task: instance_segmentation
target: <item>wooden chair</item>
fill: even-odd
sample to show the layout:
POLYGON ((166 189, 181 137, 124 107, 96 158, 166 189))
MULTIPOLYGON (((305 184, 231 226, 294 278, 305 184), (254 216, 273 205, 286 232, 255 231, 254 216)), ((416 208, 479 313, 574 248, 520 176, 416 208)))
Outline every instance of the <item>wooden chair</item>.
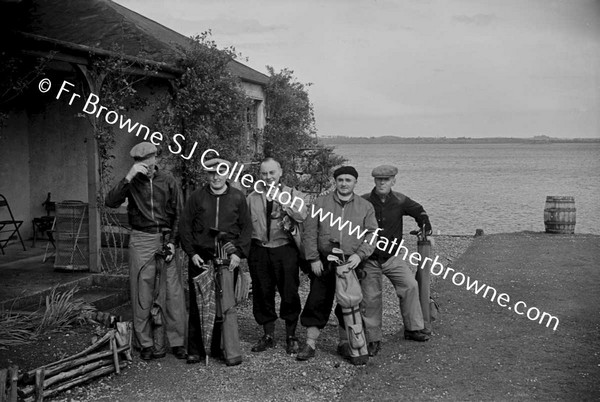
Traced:
POLYGON ((4 239, 0 239, 0 249, 4 255, 5 254, 4 249, 7 245, 12 236, 16 233, 22 245, 24 251, 26 251, 26 248, 20 233, 19 229, 23 222, 22 220, 15 220, 7 199, 0 193, 0 210, 6 208, 10 216, 10 220, 0 220, 0 234, 5 233, 11 233, 4 239))

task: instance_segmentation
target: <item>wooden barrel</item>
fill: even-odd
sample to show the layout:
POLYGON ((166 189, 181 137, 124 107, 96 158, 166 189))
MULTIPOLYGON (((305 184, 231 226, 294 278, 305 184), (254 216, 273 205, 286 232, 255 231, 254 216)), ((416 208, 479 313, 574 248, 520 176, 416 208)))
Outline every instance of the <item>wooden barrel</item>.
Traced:
POLYGON ((547 233, 570 234, 574 233, 576 221, 576 211, 574 197, 570 196, 547 196, 544 211, 544 218, 545 230, 547 233))

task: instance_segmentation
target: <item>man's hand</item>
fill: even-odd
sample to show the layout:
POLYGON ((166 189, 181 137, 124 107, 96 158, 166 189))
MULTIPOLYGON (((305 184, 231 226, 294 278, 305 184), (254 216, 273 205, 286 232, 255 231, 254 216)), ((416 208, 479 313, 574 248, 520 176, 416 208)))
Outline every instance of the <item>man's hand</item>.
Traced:
POLYGON ((240 257, 235 254, 231 254, 230 259, 229 271, 233 271, 236 267, 238 267, 241 261, 240 257))
POLYGON ((167 247, 169 248, 170 252, 170 254, 166 256, 165 260, 168 264, 174 258, 175 254, 175 248, 174 244, 170 243, 167 243, 167 247))
POLYGON ((224 252, 228 255, 234 254, 237 250, 237 249, 233 243, 231 242, 227 242, 223 247, 224 252))
POLYGON ((420 228, 422 231, 426 236, 430 236, 432 233, 432 227, 428 217, 425 217, 420 228))
POLYGON ((317 276, 321 276, 323 269, 322 263, 319 259, 318 261, 311 262, 311 268, 313 273, 317 276))
POLYGON ((194 254, 192 257, 192 262, 195 266, 200 267, 204 264, 204 260, 197 254, 194 254))
POLYGON ((130 181, 139 173, 143 173, 141 174, 147 175, 148 171, 148 167, 145 163, 139 162, 137 162, 132 166, 130 170, 127 174, 125 178, 126 178, 126 180, 130 181))
POLYGON ((361 262, 361 258, 356 254, 352 254, 348 259, 347 263, 349 267, 349 269, 353 269, 357 267, 361 262))

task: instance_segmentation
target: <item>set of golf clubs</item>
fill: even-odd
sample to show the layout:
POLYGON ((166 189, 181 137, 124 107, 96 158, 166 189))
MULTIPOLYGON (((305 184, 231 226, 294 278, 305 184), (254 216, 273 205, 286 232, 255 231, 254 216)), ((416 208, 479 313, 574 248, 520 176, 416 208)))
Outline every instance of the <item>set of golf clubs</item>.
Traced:
POLYGON ((346 264, 347 263, 346 258, 343 251, 339 248, 332 248, 332 254, 327 255, 327 260, 336 264, 337 264, 338 267, 346 264))

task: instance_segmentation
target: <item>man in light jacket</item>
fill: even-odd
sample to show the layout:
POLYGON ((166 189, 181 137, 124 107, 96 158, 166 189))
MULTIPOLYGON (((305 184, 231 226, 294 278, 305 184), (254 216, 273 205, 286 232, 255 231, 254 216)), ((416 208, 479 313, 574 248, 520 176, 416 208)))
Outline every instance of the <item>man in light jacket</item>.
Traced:
POLYGON ((267 158, 261 163, 260 170, 261 179, 257 184, 257 188, 247 198, 252 224, 252 240, 248 262, 252 281, 253 313, 258 324, 263 326, 264 334, 252 348, 252 352, 261 352, 275 346, 274 332, 277 315, 275 301, 275 292, 278 291, 281 298, 279 316, 286 322, 286 353, 291 354, 298 353, 299 345, 295 334, 298 320, 301 310, 301 304, 298 292, 299 283, 298 250, 284 227, 284 220, 288 219, 291 224, 302 223, 308 214, 304 201, 305 195, 280 183, 282 172, 280 164, 272 158, 267 158))
MULTIPOLYGON (((373 207, 369 202, 355 194, 354 190, 358 176, 356 169, 350 166, 342 166, 334 172, 336 187, 335 191, 318 198, 311 207, 310 215, 306 221, 304 231, 304 245, 306 258, 311 264, 310 281, 310 291, 301 315, 301 324, 307 328, 307 342, 297 356, 297 360, 309 360, 315 356, 316 344, 320 332, 328 322, 336 290, 336 269, 330 266, 327 257, 334 247, 340 248, 344 253, 350 269, 357 269, 372 254, 374 247, 371 240, 377 228, 377 223, 373 207)), ((338 352, 346 357, 347 343, 346 331, 342 314, 338 304, 335 310, 339 323, 340 344, 338 346, 338 352)))

